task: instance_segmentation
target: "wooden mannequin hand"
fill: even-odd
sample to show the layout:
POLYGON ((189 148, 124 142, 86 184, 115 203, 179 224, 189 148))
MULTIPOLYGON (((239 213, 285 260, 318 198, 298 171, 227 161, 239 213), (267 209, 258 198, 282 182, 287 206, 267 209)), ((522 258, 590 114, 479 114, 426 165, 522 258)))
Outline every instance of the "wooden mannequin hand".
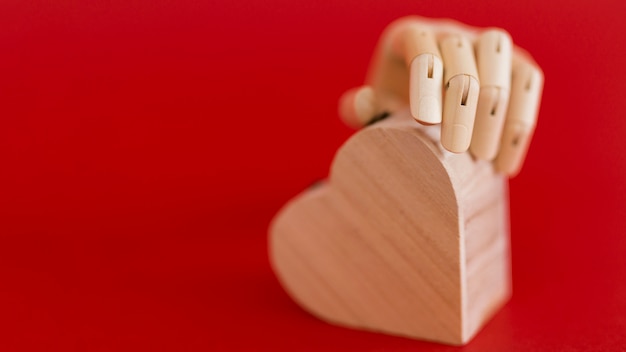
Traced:
POLYGON ((419 122, 425 124, 441 124, 441 142, 444 148, 455 153, 462 153, 468 150, 478 159, 493 160, 495 169, 510 176, 516 175, 522 166, 536 122, 543 85, 543 73, 531 56, 522 49, 514 47, 508 33, 501 29, 483 29, 469 26, 450 20, 435 20, 418 17, 406 17, 395 21, 386 28, 381 36, 372 60, 365 85, 349 90, 341 97, 339 107, 341 119, 347 124, 354 127, 361 127, 383 114, 396 112, 408 105, 412 116, 419 122))

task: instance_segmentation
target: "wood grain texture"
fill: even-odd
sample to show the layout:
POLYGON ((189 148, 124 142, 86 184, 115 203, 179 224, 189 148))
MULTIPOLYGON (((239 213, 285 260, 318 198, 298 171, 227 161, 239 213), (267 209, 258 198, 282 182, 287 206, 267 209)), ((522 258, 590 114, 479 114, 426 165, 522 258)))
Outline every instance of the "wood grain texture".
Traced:
POLYGON ((269 241, 270 259, 277 276, 291 297, 314 315, 333 324, 458 345, 466 344, 510 296, 510 273, 507 186, 503 177, 494 173, 490 163, 474 161, 468 153, 454 154, 444 151, 437 139, 438 127, 421 127, 404 111, 358 132, 341 147, 333 162, 328 182, 305 191, 287 203, 272 222, 269 241))

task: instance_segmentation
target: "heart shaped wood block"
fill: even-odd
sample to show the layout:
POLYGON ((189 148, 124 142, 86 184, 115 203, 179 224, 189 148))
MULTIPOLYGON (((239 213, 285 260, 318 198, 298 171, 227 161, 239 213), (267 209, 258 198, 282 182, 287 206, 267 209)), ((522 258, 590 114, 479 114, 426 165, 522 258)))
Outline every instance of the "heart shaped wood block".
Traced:
POLYGON ((438 128, 420 126, 404 111, 357 132, 339 149, 331 167, 329 181, 305 191, 286 204, 271 223, 269 243, 271 263, 281 283, 294 300, 311 313, 328 322, 344 326, 457 345, 466 344, 506 301, 511 293, 510 274, 507 182, 503 177, 494 173, 490 163, 473 160, 468 153, 454 154, 444 151, 437 140, 438 128))

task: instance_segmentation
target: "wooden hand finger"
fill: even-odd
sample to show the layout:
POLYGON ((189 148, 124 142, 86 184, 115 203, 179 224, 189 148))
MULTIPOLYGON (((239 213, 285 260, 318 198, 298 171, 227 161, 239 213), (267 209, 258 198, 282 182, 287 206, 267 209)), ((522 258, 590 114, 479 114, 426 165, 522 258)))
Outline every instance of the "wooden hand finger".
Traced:
POLYGON ((486 160, 493 160, 498 152, 510 94, 512 57, 512 42, 510 36, 502 30, 495 29, 486 31, 480 35, 476 42, 476 56, 479 76, 481 85, 475 121, 470 150, 475 157, 486 160))
POLYGON ((479 92, 479 84, 477 70, 471 43, 462 36, 455 35, 445 37, 440 44, 445 70, 444 81, 446 85, 446 91, 444 99, 441 138, 442 145, 449 151, 457 153, 465 152, 469 147, 473 130, 479 92))
POLYGON ((514 58, 510 102, 504 126, 498 155, 494 161, 495 169, 514 177, 521 169, 536 123, 543 86, 543 74, 539 68, 526 59, 514 58))

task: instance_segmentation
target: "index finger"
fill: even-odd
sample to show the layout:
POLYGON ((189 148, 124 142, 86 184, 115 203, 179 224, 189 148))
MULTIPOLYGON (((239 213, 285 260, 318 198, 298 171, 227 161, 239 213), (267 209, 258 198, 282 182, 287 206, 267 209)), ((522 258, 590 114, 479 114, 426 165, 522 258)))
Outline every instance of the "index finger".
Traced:
POLYGON ((407 19, 403 24, 404 28, 398 34, 392 43, 397 55, 404 59, 405 63, 409 70, 409 104, 411 114, 417 121, 428 124, 441 123, 441 113, 443 66, 433 27, 416 19, 407 19))

